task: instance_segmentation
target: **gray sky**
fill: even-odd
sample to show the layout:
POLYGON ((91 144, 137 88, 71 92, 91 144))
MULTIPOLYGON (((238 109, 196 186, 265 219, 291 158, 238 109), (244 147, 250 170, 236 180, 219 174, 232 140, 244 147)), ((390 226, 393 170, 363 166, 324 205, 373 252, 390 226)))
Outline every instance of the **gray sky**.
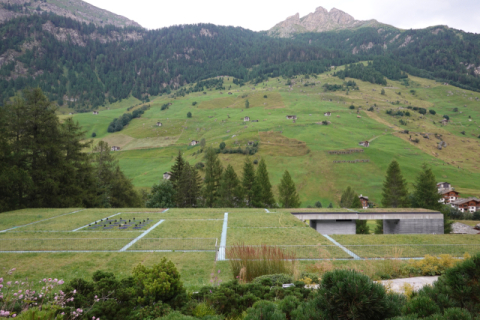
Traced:
POLYGON ((186 0, 180 1, 162 0, 158 1, 146 0, 83 0, 96 6, 124 16, 137 22, 147 29, 156 29, 173 25, 200 23, 211 23, 219 25, 229 25, 238 26, 256 31, 268 30, 277 23, 298 12, 302 16, 314 11, 316 7, 321 6, 329 10, 334 7, 348 13, 358 20, 375 19, 402 29, 419 28, 442 24, 469 32, 480 33, 480 1, 476 0, 318 0, 283 1, 273 0, 243 0, 239 1, 201 0, 186 0))

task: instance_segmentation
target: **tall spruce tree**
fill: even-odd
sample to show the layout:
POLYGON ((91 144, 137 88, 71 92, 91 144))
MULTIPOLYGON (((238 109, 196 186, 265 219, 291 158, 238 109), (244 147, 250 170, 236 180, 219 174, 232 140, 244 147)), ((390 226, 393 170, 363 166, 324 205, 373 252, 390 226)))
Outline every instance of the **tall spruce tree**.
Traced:
POLYGON ((205 159, 205 174, 204 181, 203 192, 202 192, 206 207, 213 207, 215 204, 219 196, 218 191, 219 186, 221 177, 222 176, 223 168, 214 149, 212 148, 208 148, 205 154, 204 161, 205 159))
POLYGON ((255 172, 254 167, 252 163, 248 157, 245 160, 243 168, 242 186, 244 190, 245 200, 247 207, 253 207, 253 203, 256 196, 255 192, 259 190, 256 185, 255 176, 255 172))
POLYGON ((426 164, 422 165, 422 170, 419 174, 416 179, 416 183, 414 184, 413 203, 415 207, 434 210, 439 210, 442 208, 442 204, 438 201, 441 199, 441 195, 438 193, 437 182, 435 176, 432 171, 430 167, 426 164))
POLYGON ((198 200, 200 195, 201 187, 201 179, 196 169, 187 162, 186 162, 179 180, 178 185, 177 203, 179 207, 192 208, 198 206, 198 200))
POLYGON ((241 185, 237 175, 231 165, 228 165, 226 170, 223 172, 219 190, 219 197, 217 201, 217 207, 230 208, 240 207, 244 205, 243 197, 243 189, 241 185))
POLYGON ((397 161, 393 160, 388 167, 386 176, 385 180, 383 184, 382 201, 383 207, 398 208, 410 207, 410 202, 408 197, 407 184, 405 179, 404 179, 397 161))
POLYGON ((349 185, 344 191, 342 194, 340 202, 340 207, 345 208, 351 208, 353 202, 356 197, 355 193, 351 187, 349 185))
POLYGON ((183 170, 185 166, 185 161, 182 156, 181 151, 179 150, 173 166, 172 166, 170 171, 171 175, 170 180, 172 183, 175 189, 177 188, 177 184, 182 174, 183 170))
POLYGON ((260 198, 260 205, 267 208, 271 208, 275 206, 275 201, 272 190, 272 186, 269 179, 267 168, 266 164, 263 158, 262 158, 256 171, 256 177, 258 181, 259 185, 261 189, 260 198))
POLYGON ((298 193, 297 193, 295 184, 292 179, 287 169, 285 171, 278 187, 279 191, 279 202, 283 208, 296 208, 300 207, 300 199, 298 193))

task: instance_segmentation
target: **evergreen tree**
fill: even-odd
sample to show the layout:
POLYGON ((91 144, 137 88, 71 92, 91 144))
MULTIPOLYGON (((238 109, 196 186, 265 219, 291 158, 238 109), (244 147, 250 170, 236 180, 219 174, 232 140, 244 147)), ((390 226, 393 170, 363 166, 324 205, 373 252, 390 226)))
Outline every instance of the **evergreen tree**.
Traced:
POLYGON ((315 207, 320 208, 322 208, 322 203, 319 201, 318 200, 315 204, 315 207))
POLYGON ((214 149, 208 148, 205 154, 204 161, 205 159, 205 173, 203 191, 203 198, 205 202, 205 207, 213 207, 219 197, 218 190, 223 169, 216 153, 214 149))
POLYGON ((400 208, 409 207, 410 203, 408 198, 408 194, 406 180, 404 179, 397 161, 393 160, 388 167, 387 172, 386 178, 383 184, 382 203, 383 207, 392 208, 400 208))
POLYGON ((255 194, 254 188, 255 182, 255 174, 254 167, 252 163, 248 157, 245 160, 243 169, 242 186, 244 190, 245 199, 247 208, 248 207, 253 207, 253 201, 256 195, 255 194))
POLYGON ((297 193, 295 184, 291 178, 289 173, 286 169, 281 180, 278 188, 279 190, 279 201, 283 208, 296 208, 300 207, 300 201, 299 196, 297 193))
POLYGON ((233 208, 240 207, 244 204, 243 197, 243 189, 241 185, 237 175, 231 165, 228 165, 222 176, 220 184, 219 193, 219 197, 217 203, 217 207, 229 208, 233 208))
POLYGON ((383 234, 383 220, 376 220, 376 226, 374 232, 376 234, 383 234))
POLYGON ((353 202, 355 198, 355 193, 351 187, 349 185, 344 191, 342 194, 340 202, 340 207, 345 208, 351 208, 353 202))
POLYGON ((245 102, 245 108, 248 109, 250 105, 248 98, 245 102))
POLYGON ((430 167, 425 163, 422 167, 423 171, 421 171, 417 177, 416 182, 414 185, 413 202, 417 208, 421 208, 433 210, 439 210, 442 208, 442 204, 438 202, 441 198, 441 196, 438 192, 437 183, 435 176, 432 171, 430 167))
POLYGON ((162 180, 158 185, 154 184, 145 204, 147 208, 170 208, 175 206, 175 196, 176 192, 171 181, 167 180, 162 180))
POLYGON ((201 179, 199 175, 197 170, 187 162, 184 167, 182 174, 178 183, 177 198, 177 205, 180 207, 190 208, 197 207, 201 189, 201 179))
POLYGON ((128 207, 137 207, 141 206, 140 197, 135 191, 131 180, 127 179, 119 167, 118 162, 111 154, 109 144, 101 140, 98 145, 94 148, 94 156, 93 160, 97 178, 97 194, 100 207, 111 208, 128 207))
POLYGON ((181 151, 179 150, 173 166, 172 166, 170 171, 171 175, 170 180, 175 190, 177 190, 178 184, 184 168, 185 166, 185 161, 182 156, 181 151))
POLYGON ((272 188, 269 178, 266 164, 263 158, 262 158, 256 171, 256 177, 258 181, 259 185, 261 189, 260 196, 261 194, 260 201, 262 207, 271 208, 275 206, 275 200, 273 195, 272 188))
POLYGON ((333 204, 331 202, 328 207, 329 208, 333 208, 333 204))
POLYGON ((351 204, 350 207, 350 208, 355 209, 362 209, 363 207, 363 206, 358 195, 356 194, 355 194, 351 204))

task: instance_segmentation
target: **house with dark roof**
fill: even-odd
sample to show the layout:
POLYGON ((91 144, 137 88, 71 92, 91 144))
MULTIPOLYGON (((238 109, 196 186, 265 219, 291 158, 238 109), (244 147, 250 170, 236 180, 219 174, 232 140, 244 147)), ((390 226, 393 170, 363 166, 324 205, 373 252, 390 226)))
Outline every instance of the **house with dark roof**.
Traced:
POLYGON ((295 115, 288 115, 287 114, 286 119, 291 120, 296 120, 297 118, 297 116, 295 115))
POLYGON ((473 213, 477 211, 480 211, 480 199, 472 197, 473 198, 459 199, 450 203, 452 207, 456 208, 457 209, 462 212, 466 212, 467 211, 471 213, 473 213))
POLYGON ((360 200, 362 204, 363 209, 368 209, 369 205, 368 206, 369 198, 367 196, 363 196, 362 193, 359 197, 360 200))
POLYGON ((360 144, 358 145, 365 147, 369 147, 369 141, 363 141, 358 143, 360 144))
POLYGON ((163 179, 166 180, 170 180, 171 178, 171 174, 172 176, 171 172, 165 172, 163 175, 163 179))
POLYGON ((198 142, 200 141, 193 140, 189 143, 190 146, 194 146, 200 143, 198 142))
POLYGON ((250 117, 249 116, 245 116, 243 120, 246 122, 249 122, 250 121, 250 117))
POLYGON ((112 146, 111 149, 111 151, 120 151, 121 148, 117 146, 112 146))

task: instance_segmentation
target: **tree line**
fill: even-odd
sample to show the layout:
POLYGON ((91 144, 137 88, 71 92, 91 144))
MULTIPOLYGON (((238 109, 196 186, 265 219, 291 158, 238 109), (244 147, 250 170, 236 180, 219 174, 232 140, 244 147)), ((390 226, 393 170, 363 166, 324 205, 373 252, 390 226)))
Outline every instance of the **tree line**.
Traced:
POLYGON ((55 112, 57 107, 43 93, 41 89, 37 88, 23 91, 12 98, 4 107, 0 108, 0 212, 26 208, 109 207, 128 207, 141 206, 141 201, 130 180, 126 178, 113 156, 107 143, 101 142, 94 148, 92 154, 83 151, 91 146, 91 142, 83 142, 84 134, 80 126, 69 117, 61 124, 55 112))
POLYGON ((256 170, 250 158, 246 158, 243 166, 242 177, 238 176, 233 167, 230 164, 224 169, 214 148, 210 148, 205 151, 204 160, 205 164, 203 168, 204 178, 202 179, 196 166, 192 166, 185 160, 180 151, 171 169, 170 179, 166 179, 154 185, 146 203, 146 207, 157 208, 168 208, 172 207, 189 208, 201 207, 250 208, 273 208, 277 207, 296 208, 300 206, 301 202, 294 183, 288 171, 285 171, 278 187, 279 198, 276 202, 269 177, 265 160, 261 159, 256 170))
MULTIPOLYGON (((413 185, 414 189, 412 193, 408 192, 407 182, 402 173, 399 165, 397 161, 393 160, 388 167, 382 189, 382 196, 381 205, 385 208, 420 208, 441 211, 444 215, 444 223, 445 233, 450 233, 452 223, 449 219, 452 208, 439 202, 442 196, 438 192, 437 181, 432 169, 426 164, 422 165, 422 170, 417 176, 413 185)), ((363 208, 358 196, 351 187, 347 187, 342 194, 340 202, 340 207, 347 208, 363 208)), ((363 233, 368 234, 370 231, 365 221, 357 221, 357 233, 363 233)), ((383 233, 383 220, 377 220, 377 225, 374 232, 379 234, 383 233)))

